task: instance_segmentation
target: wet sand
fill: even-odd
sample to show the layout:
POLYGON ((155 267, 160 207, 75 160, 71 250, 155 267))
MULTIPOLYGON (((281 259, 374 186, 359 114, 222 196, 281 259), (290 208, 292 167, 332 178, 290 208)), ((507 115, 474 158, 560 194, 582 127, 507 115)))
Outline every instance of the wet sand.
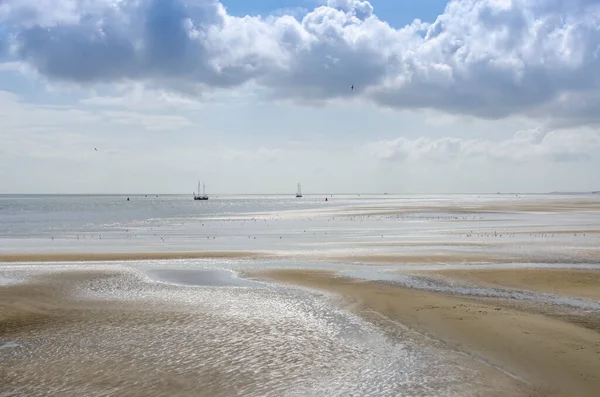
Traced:
POLYGON ((154 260, 181 259, 207 259, 246 258, 267 257, 268 254, 258 252, 238 251, 201 251, 197 252, 148 252, 130 253, 126 252, 120 253, 53 253, 22 253, 0 254, 0 262, 6 262, 10 263, 19 262, 78 262, 111 261, 154 260))
POLYGON ((125 305, 112 302, 93 301, 71 298, 72 286, 82 282, 102 282, 118 276, 99 272, 67 272, 46 276, 37 283, 0 287, 0 340, 18 340, 18 345, 32 345, 23 355, 21 346, 16 357, 7 356, 11 349, 4 350, 0 358, 0 394, 37 396, 48 395, 74 396, 79 395, 126 395, 130 396, 163 395, 192 395, 200 389, 206 395, 232 395, 248 386, 251 379, 242 375, 233 378, 223 371, 208 367, 199 369, 193 373, 178 373, 168 361, 158 365, 152 361, 150 352, 155 342, 150 339, 132 340, 132 347, 148 351, 148 359, 131 349, 120 350, 105 339, 107 335, 124 333, 127 328, 134 330, 140 327, 169 329, 191 322, 188 316, 165 305, 160 307, 131 303, 125 305), (93 329, 103 328, 108 331, 104 338, 94 334, 93 329))
POLYGON ((385 206, 385 205, 369 207, 365 206, 351 208, 336 208, 330 211, 338 215, 362 217, 360 216, 383 216, 417 214, 436 214, 443 213, 457 216, 464 215, 470 215, 490 213, 545 212, 551 213, 566 212, 595 211, 600 211, 600 199, 595 198, 587 200, 524 200, 520 203, 518 199, 508 202, 499 201, 495 202, 484 202, 478 203, 474 200, 468 203, 452 203, 441 205, 437 204, 427 205, 411 205, 400 209, 398 205, 392 206, 385 206))
MULTIPOLYGON (((100 253, 69 252, 57 253, 22 253, 0 254, 0 263, 97 262, 120 261, 199 259, 300 259, 323 260, 342 263, 379 265, 386 264, 394 265, 419 264, 437 264, 524 263, 600 263, 600 252, 596 249, 579 249, 575 250, 564 248, 559 253, 553 253, 553 258, 548 254, 533 254, 529 252, 518 254, 499 251, 492 251, 499 246, 483 243, 463 244, 437 243, 431 242, 428 247, 427 243, 404 244, 368 244, 367 248, 387 247, 398 248, 404 247, 431 248, 426 252, 422 253, 414 252, 393 253, 337 254, 321 250, 303 252, 273 251, 269 252, 257 251, 216 251, 178 252, 100 253), (476 246, 483 247, 486 251, 478 252, 468 251, 469 246, 476 246), (443 247, 457 247, 453 252, 449 252, 443 247)), ((508 245, 509 241, 503 242, 508 245)))
POLYGON ((420 291, 382 283, 355 280, 339 277, 327 272, 290 270, 273 270, 260 273, 262 277, 287 283, 320 289, 340 294, 348 299, 355 310, 365 317, 382 316, 392 322, 396 321, 486 361, 530 383, 533 389, 532 395, 557 396, 597 396, 600 389, 600 330, 589 329, 557 318, 504 305, 499 301, 460 297, 449 294, 420 291))
POLYGON ((434 273, 471 283, 485 286, 504 287, 547 293, 600 300, 600 271, 576 269, 472 269, 468 270, 439 270, 434 273))
POLYGON ((489 262, 498 263, 509 263, 521 260, 519 256, 484 254, 459 252, 457 253, 446 253, 400 254, 393 254, 383 255, 379 254, 367 255, 326 255, 327 259, 342 262, 368 264, 412 264, 443 263, 485 263, 489 262))
POLYGON ((562 230, 548 229, 539 230, 533 229, 529 229, 531 230, 511 231, 512 234, 524 234, 542 236, 561 235, 565 234, 572 235, 596 234, 600 234, 600 230, 596 229, 566 229, 562 230))
POLYGON ((160 303, 149 299, 155 288, 164 289, 168 296, 185 291, 186 287, 153 285, 151 292, 143 281, 125 278, 120 272, 80 270, 34 276, 29 283, 0 287, 0 345, 5 341, 15 342, 22 347, 4 349, 0 355, 0 395, 4 392, 33 396, 55 394, 68 396, 109 394, 135 396, 188 395, 218 396, 249 395, 264 396, 297 395, 399 395, 506 396, 533 396, 529 386, 500 371, 440 346, 428 339, 415 343, 414 333, 383 322, 378 317, 370 319, 397 342, 378 345, 378 334, 369 333, 359 337, 358 344, 350 339, 338 345, 339 332, 352 334, 354 325, 341 323, 341 329, 322 329, 329 314, 319 320, 322 309, 300 302, 299 312, 288 298, 270 307, 268 294, 249 292, 252 301, 244 301, 243 295, 231 301, 231 290, 188 289, 190 302, 181 306, 172 297, 160 303), (112 293, 127 290, 143 299, 139 301, 115 300, 112 293), (80 287, 100 293, 101 300, 85 298, 79 295, 80 287), (209 302, 215 302, 220 310, 192 298, 209 292, 209 302), (424 356, 420 353, 423 345, 432 346, 432 351, 424 356), (233 311, 234 316, 219 320, 223 312, 233 311))
MULTIPOLYGON (((533 249, 520 252, 510 252, 501 248, 500 244, 493 245, 491 244, 476 252, 468 247, 457 247, 451 252, 443 247, 433 243, 426 251, 424 246, 418 249, 424 252, 407 251, 400 253, 392 252, 384 254, 377 252, 362 254, 344 255, 323 253, 321 257, 331 261, 351 263, 380 265, 385 264, 393 265, 420 264, 471 264, 492 263, 499 264, 522 263, 535 263, 546 264, 550 263, 593 264, 600 263, 600 252, 596 249, 589 249, 561 247, 560 250, 552 250, 552 247, 543 247, 537 252, 533 249)), ((510 242, 505 240, 504 245, 510 247, 510 242)))

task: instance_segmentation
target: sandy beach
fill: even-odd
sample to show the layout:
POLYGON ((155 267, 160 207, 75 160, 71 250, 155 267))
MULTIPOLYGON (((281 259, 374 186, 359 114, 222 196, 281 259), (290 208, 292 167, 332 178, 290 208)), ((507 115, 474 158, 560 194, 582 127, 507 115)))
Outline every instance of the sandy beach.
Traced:
MULTIPOLYGON (((18 395, 40 396, 58 393, 62 395, 107 395, 153 396, 178 394, 193 395, 201 390, 203 395, 236 395, 252 382, 242 374, 233 378, 225 371, 198 362, 197 370, 177 371, 177 362, 165 361, 159 365, 152 361, 163 351, 156 337, 139 340, 135 335, 125 335, 127 329, 137 332, 140 338, 145 334, 139 327, 155 330, 166 330, 195 325, 194 319, 182 309, 178 310, 166 304, 160 306, 130 303, 98 302, 70 297, 75 287, 83 283, 100 283, 119 276, 109 273, 81 271, 56 274, 32 284, 0 287, 0 340, 18 340, 21 345, 32 344, 36 357, 26 355, 5 357, 0 362, 1 391, 18 395), (105 342, 116 336, 125 338, 131 345, 119 352, 118 345, 112 346, 105 342), (79 334, 83 345, 68 341, 79 334), (58 347, 65 350, 54 351, 52 345, 42 341, 54 340, 54 349, 58 347), (95 332, 100 327, 106 332, 95 332), (43 345, 35 349, 35 343, 43 345)), ((177 350, 174 341, 164 337, 165 349, 177 350)), ((168 359, 168 354, 162 354, 163 359, 168 359)))
MULTIPOLYGON (((284 270, 263 272, 261 276, 284 282, 338 293, 347 298, 354 309, 368 319, 380 314, 390 321, 398 322, 427 334, 469 354, 480 358, 516 376, 531 386, 535 395, 552 396, 576 395, 581 396, 596 396, 600 386, 600 348, 599 329, 589 329, 543 315, 519 310, 500 301, 478 300, 443 294, 423 292, 380 283, 360 281, 339 277, 332 273, 284 270)), ((545 288, 553 289, 552 283, 545 288)))
MULTIPOLYGON (((360 324, 328 316, 316 322, 310 318, 320 317, 320 306, 310 307, 324 298, 311 298, 296 309, 288 293, 278 297, 270 292, 238 291, 233 293, 245 315, 229 308, 232 291, 210 292, 210 301, 197 298, 204 292, 188 287, 185 301, 174 298, 185 290, 182 286, 147 284, 144 280, 114 271, 75 270, 34 277, 26 284, 0 286, 0 354, 1 392, 39 396, 57 392, 63 395, 103 395, 107 393, 135 396, 186 395, 226 396, 237 395, 346 395, 357 390, 360 394, 395 395, 400 393, 483 396, 532 396, 529 385, 472 357, 450 350, 410 330, 383 323, 377 318, 371 323, 385 332, 352 330, 360 324), (359 342, 334 335, 340 331, 322 329, 326 318, 342 327, 344 334, 358 332, 359 342), (83 298, 82 290, 99 292, 103 298, 83 298), (110 296, 132 293, 139 299, 126 301, 110 296), (158 292, 170 297, 166 300, 154 300, 149 297, 158 292), (372 365, 373 377, 360 368, 372 365), (221 304, 210 303, 217 296, 226 301, 221 304), (282 313, 277 300, 283 299, 284 309, 282 313), (299 309, 309 302, 309 311, 299 309)), ((344 304, 339 310, 349 310, 344 304)), ((311 297, 299 291, 300 296, 311 297)))
MULTIPOLYGON (((252 375, 229 376, 238 349, 229 353, 231 362, 212 364, 193 358, 185 364, 176 362, 160 370, 143 356, 165 359, 173 352, 162 349, 161 344, 176 343, 200 322, 215 320, 204 310, 196 311, 172 298, 159 302, 149 299, 156 287, 121 272, 91 269, 48 273, 30 277, 27 283, 0 286, 0 341, 28 345, 34 359, 27 353, 0 357, 0 373, 11 390, 29 391, 28 395, 42 395, 50 389, 41 387, 38 394, 29 387, 33 384, 46 384, 63 391, 63 395, 74 395, 76 390, 93 393, 109 389, 132 395, 194 394, 201 390, 203 395, 218 396, 238 395, 243 389, 251 396, 261 390, 267 395, 278 389, 274 385, 262 388, 252 375), (122 340, 125 329, 143 333, 142 329, 155 330, 144 335, 144 345, 134 344, 128 354, 117 353, 118 343, 112 348, 101 341, 117 337, 122 340), (132 293, 142 300, 109 298, 116 293, 132 293), (88 290, 99 294, 106 299, 85 298, 80 292, 88 290), (70 374, 69 381, 60 387, 56 382, 65 372, 70 374), (152 368, 153 377, 149 378, 143 375, 144 368, 152 368), (87 364, 75 368, 72 360, 82 360, 87 364), (57 355, 52 352, 61 345, 65 352, 57 355), (164 332, 169 332, 174 336, 172 343, 164 332), (75 333, 86 337, 73 339, 75 333)), ((384 332, 389 338, 404 342, 407 338, 454 353, 461 366, 476 371, 478 382, 471 378, 472 392, 444 393, 448 395, 515 396, 595 396, 600 385, 600 313, 591 313, 574 321, 561 312, 539 304, 498 299, 468 297, 406 288, 393 284, 347 278, 333 272, 314 270, 273 269, 247 272, 251 277, 335 294, 343 299, 337 303, 342 310, 355 313, 384 332)), ((473 285, 517 288, 592 299, 598 299, 596 288, 600 271, 552 269, 451 270, 419 271, 417 267, 412 273, 447 277, 473 285)), ((244 329, 236 338, 251 341, 261 331, 244 329)), ((167 285, 159 288, 170 294, 177 293, 182 286, 167 285)), ((255 358, 266 363, 269 359, 264 351, 255 358)), ((140 334, 132 333, 130 342, 136 340, 140 334)), ((204 343, 194 338, 194 347, 204 343)))
POLYGON ((217 251, 215 252, 205 251, 199 252, 130 252, 132 253, 122 252, 117 253, 103 252, 94 253, 86 252, 44 253, 22 253, 0 254, 0 262, 11 263, 44 262, 84 262, 107 261, 133 261, 146 260, 209 259, 245 258, 268 257, 267 253, 236 251, 217 251))
POLYGON ((590 271, 579 269, 490 269, 484 270, 476 269, 468 270, 444 270, 436 271, 437 274, 480 285, 522 289, 562 295, 600 300, 600 271, 590 271))
POLYGON ((514 201, 506 202, 496 202, 492 203, 484 201, 479 202, 475 201, 467 204, 458 202, 441 205, 412 205, 403 209, 396 206, 387 206, 367 207, 363 206, 359 208, 341 209, 333 212, 350 216, 401 215, 419 213, 434 216, 433 214, 445 214, 446 220, 454 220, 451 218, 463 215, 489 213, 545 212, 552 213, 565 212, 596 211, 600 210, 600 204, 597 198, 586 199, 582 200, 567 199, 545 200, 524 200, 522 195, 520 200, 517 196, 514 201))

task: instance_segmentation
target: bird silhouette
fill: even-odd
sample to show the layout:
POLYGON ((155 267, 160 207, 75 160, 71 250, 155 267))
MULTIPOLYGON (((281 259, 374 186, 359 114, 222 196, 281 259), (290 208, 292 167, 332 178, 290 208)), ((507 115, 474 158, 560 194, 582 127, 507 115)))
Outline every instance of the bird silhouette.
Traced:
POLYGON ((354 90, 354 83, 351 87, 351 90, 354 90))
POLYGON ((97 150, 99 149, 95 148, 94 147, 95 151, 99 151, 97 150))

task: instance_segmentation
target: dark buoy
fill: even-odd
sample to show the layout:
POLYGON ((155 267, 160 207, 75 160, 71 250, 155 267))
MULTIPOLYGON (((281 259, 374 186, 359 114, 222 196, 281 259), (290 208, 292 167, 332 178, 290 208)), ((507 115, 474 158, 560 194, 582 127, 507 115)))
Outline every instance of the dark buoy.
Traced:
POLYGON ((128 196, 127 201, 130 201, 129 197, 128 196))

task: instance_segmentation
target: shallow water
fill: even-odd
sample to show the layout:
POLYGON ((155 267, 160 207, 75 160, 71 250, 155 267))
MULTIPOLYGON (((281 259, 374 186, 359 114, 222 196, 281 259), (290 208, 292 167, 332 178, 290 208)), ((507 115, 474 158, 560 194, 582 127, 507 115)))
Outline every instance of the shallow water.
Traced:
POLYGON ((240 287, 263 287, 263 283, 247 280, 237 277, 235 273, 231 271, 220 269, 203 270, 193 269, 158 269, 147 270, 150 277, 156 277, 157 280, 169 283, 173 283, 182 285, 199 286, 229 287, 233 286, 240 287))

